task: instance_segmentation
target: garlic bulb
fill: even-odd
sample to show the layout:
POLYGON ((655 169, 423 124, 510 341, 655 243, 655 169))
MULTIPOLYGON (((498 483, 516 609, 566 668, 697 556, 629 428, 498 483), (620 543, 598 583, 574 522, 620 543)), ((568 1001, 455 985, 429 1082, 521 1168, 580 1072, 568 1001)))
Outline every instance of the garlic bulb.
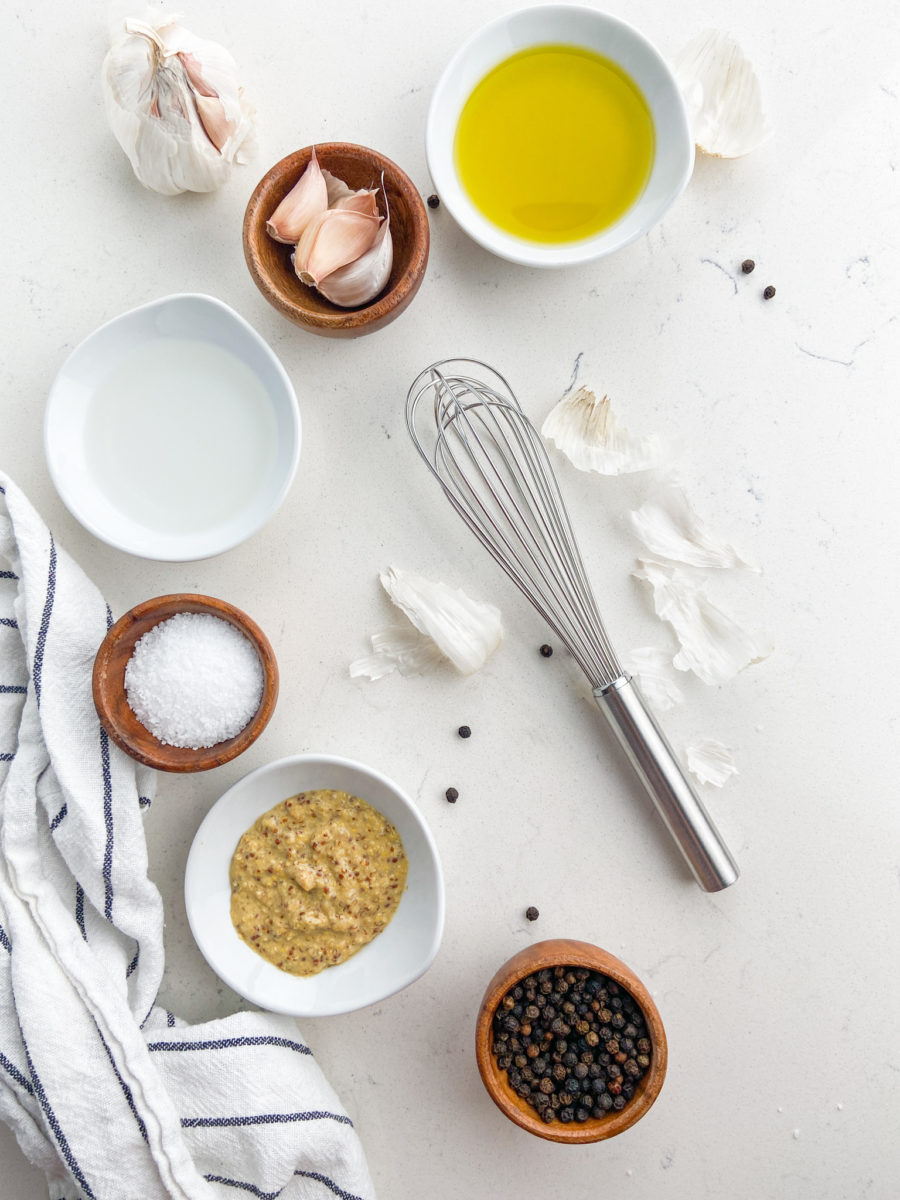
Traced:
POLYGON ((752 65, 732 37, 720 31, 706 30, 683 48, 674 62, 675 74, 687 106, 695 143, 702 152, 715 157, 734 158, 747 154, 772 136, 763 109, 760 85, 752 65))
POLYGON ((196 37, 167 14, 146 20, 127 19, 122 33, 107 53, 101 73, 107 117, 113 133, 129 158, 137 179, 147 188, 168 196, 187 191, 209 192, 224 184, 233 163, 244 161, 252 136, 254 115, 237 81, 235 61, 221 45, 196 37))
POLYGON ((266 223, 266 231, 273 239, 286 244, 296 245, 308 225, 322 212, 328 208, 328 194, 325 178, 318 162, 315 147, 313 147, 311 160, 298 181, 281 202, 266 223))
POLYGON ((619 475, 659 467, 672 456, 657 435, 637 436, 620 426, 607 395, 598 400, 591 390, 582 386, 575 393, 563 397, 548 415, 541 429, 543 438, 553 441, 577 469, 608 475, 619 475))

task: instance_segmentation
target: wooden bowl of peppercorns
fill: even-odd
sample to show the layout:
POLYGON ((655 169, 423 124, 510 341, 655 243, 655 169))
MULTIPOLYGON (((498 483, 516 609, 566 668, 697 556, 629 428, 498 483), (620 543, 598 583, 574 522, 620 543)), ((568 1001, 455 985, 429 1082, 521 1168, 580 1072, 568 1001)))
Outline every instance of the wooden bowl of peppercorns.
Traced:
POLYGON ((510 1120, 534 1135, 558 1142, 580 1144, 612 1138, 643 1118, 660 1093, 667 1069, 667 1040, 660 1015, 645 986, 623 962, 598 946, 575 940, 557 939, 540 942, 517 953, 499 969, 485 991, 476 1026, 476 1054, 479 1073, 492 1100, 510 1120))

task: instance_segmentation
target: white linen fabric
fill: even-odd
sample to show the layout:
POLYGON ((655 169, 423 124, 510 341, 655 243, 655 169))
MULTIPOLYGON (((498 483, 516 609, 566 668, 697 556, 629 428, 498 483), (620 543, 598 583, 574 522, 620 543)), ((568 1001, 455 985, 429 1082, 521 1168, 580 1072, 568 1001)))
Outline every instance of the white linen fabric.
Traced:
POLYGON ((142 811, 151 801, 155 778, 111 744, 97 718, 90 693, 93 657, 112 619, 102 596, 52 536, 21 491, 0 471, 0 1115, 11 1126, 25 1155, 46 1173, 50 1200, 207 1200, 250 1196, 265 1200, 375 1200, 358 1135, 291 1019, 252 1011, 190 1027, 154 1003, 163 972, 163 915, 160 895, 148 878, 142 811))

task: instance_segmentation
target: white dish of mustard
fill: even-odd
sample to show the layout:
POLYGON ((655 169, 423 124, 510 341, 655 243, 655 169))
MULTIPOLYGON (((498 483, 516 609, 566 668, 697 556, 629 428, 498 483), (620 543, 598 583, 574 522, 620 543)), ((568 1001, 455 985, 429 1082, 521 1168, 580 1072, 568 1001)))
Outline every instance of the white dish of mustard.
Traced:
POLYGON ((352 1011, 377 1002, 405 988, 425 972, 438 952, 444 924, 444 890, 442 872, 433 837, 409 797, 388 778, 364 765, 334 756, 301 755, 278 760, 247 774, 213 805, 197 832, 188 858, 185 880, 185 904, 193 936, 209 965, 231 989, 264 1009, 296 1016, 326 1016, 352 1011), (266 960, 243 940, 232 921, 231 863, 241 840, 260 818, 290 797, 318 790, 342 792, 361 799, 390 823, 401 839, 408 866, 403 891, 395 912, 379 933, 345 960, 311 975, 293 974, 266 960))

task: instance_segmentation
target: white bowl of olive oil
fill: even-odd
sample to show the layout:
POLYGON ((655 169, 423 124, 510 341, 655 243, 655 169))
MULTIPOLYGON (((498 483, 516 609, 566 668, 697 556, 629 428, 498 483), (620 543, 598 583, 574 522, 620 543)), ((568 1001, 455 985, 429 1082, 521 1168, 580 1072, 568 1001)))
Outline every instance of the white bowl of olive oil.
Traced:
POLYGON ((200 294, 175 294, 120 315, 93 332, 67 357, 50 390, 44 422, 45 451, 51 477, 66 507, 96 538, 137 556, 164 561, 193 561, 226 552, 258 531, 273 516, 287 494, 297 468, 301 437, 300 414, 293 386, 278 358, 259 334, 231 308, 215 298, 200 294))
POLYGON ((693 168, 694 150, 686 109, 673 74, 659 53, 642 34, 615 17, 586 7, 545 5, 508 14, 483 27, 462 46, 443 72, 431 100, 426 133, 427 162, 437 191, 454 218, 475 241, 498 256, 523 265, 553 267, 576 265, 607 255, 637 239, 658 222, 686 186, 693 168))

